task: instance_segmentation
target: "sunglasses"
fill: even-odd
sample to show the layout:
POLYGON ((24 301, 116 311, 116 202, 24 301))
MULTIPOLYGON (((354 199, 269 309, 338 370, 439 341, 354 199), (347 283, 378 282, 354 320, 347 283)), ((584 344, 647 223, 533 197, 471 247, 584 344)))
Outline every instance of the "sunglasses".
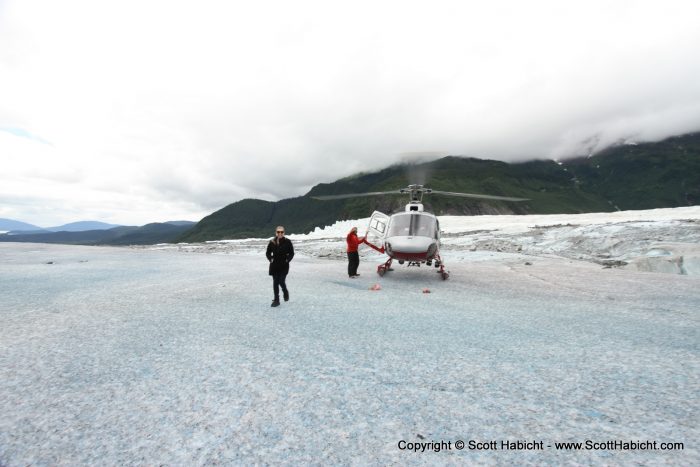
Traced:
POLYGON ((284 231, 283 231, 278 230, 278 231, 275 232, 279 234, 280 233, 282 233, 283 235, 284 231))

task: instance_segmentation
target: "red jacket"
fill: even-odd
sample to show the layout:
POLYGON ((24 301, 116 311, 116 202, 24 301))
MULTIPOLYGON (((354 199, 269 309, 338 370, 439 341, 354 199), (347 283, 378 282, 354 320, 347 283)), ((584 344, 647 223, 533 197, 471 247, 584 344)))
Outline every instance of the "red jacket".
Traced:
POLYGON ((364 242, 365 238, 358 238, 357 234, 351 231, 346 237, 347 247, 347 252, 357 252, 360 244, 364 242))

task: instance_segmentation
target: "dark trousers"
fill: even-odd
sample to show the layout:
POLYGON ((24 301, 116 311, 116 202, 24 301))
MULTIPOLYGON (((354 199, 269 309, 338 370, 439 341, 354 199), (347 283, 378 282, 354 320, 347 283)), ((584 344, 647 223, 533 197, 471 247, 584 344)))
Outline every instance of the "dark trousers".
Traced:
POLYGON ((348 275, 353 276, 357 274, 357 270, 359 266, 359 252, 347 252, 348 260, 348 275))
POLYGON ((287 273, 281 273, 277 274, 272 274, 273 280, 274 299, 279 300, 279 288, 281 287, 284 294, 287 295, 286 278, 287 273))

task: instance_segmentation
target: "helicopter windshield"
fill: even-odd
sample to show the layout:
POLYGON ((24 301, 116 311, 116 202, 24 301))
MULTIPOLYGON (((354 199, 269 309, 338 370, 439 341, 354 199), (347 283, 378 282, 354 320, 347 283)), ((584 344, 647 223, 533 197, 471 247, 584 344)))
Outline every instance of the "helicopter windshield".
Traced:
POLYGON ((416 213, 408 213, 406 214, 399 214, 392 216, 387 237, 400 236, 418 236, 435 238, 436 230, 436 219, 432 216, 416 213))

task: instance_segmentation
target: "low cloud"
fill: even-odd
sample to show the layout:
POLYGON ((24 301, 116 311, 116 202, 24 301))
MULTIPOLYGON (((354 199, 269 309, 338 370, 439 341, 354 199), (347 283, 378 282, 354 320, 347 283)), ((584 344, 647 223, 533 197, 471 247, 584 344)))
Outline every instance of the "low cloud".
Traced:
POLYGON ((462 2, 414 3, 355 2, 351 8, 330 2, 286 2, 206 5, 172 2, 121 2, 107 5, 91 2, 4 1, 0 9, 0 127, 15 130, 0 132, 0 196, 6 217, 47 225, 91 218, 119 224, 188 218, 194 221, 229 203, 249 197, 271 200, 304 194, 312 185, 408 160, 437 158, 448 154, 516 161, 535 158, 563 158, 594 152, 621 141, 651 141, 700 129, 700 63, 697 58, 699 3, 690 1, 648 2, 514 2, 480 5, 462 2), (34 207, 12 203, 13 196, 31 191, 34 207))

